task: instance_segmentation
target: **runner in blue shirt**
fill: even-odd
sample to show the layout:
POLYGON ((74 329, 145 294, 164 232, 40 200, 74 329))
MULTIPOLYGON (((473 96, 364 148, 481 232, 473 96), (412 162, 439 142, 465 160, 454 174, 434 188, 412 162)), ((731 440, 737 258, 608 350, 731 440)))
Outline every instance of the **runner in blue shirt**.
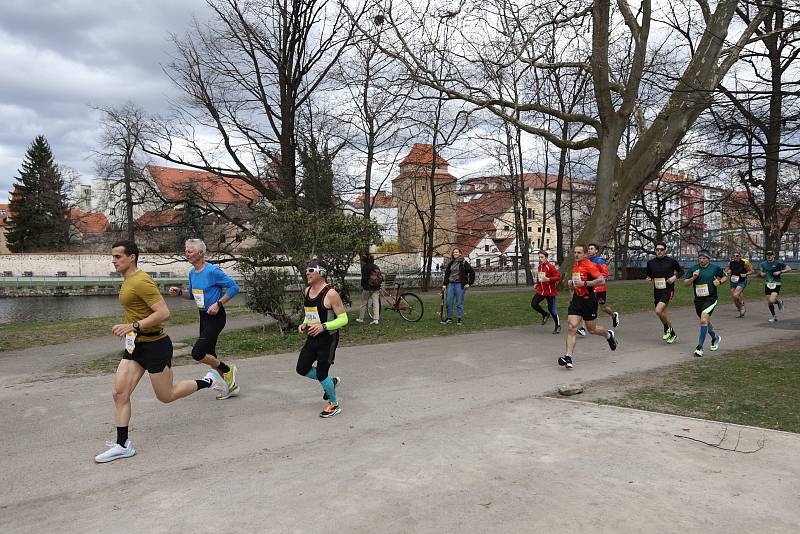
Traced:
POLYGON ((768 305, 771 315, 769 322, 777 322, 778 320, 775 310, 775 303, 778 307, 778 310, 782 312, 784 308, 783 300, 779 299, 779 295, 782 283, 781 278, 781 274, 791 271, 790 267, 783 263, 775 260, 775 253, 772 251, 766 251, 766 261, 761 262, 760 267, 759 277, 765 278, 765 294, 768 298, 768 305))
POLYGON ((187 290, 177 287, 170 287, 169 291, 171 296, 181 296, 188 300, 194 299, 200 315, 200 334, 193 347, 192 356, 196 361, 204 363, 219 371, 228 386, 228 393, 215 396, 219 401, 239 394, 240 389, 236 381, 237 366, 229 365, 218 359, 216 352, 216 342, 226 323, 226 316, 224 305, 239 292, 239 285, 220 268, 205 261, 204 256, 206 249, 205 243, 199 239, 188 239, 185 244, 185 254, 188 262, 193 266, 188 275, 189 284, 187 290))
POLYGON ((696 313, 700 320, 699 340, 693 355, 703 357, 703 346, 707 335, 711 335, 711 350, 716 351, 722 338, 715 331, 710 318, 718 302, 718 287, 727 281, 727 276, 721 267, 710 263, 710 253, 706 250, 699 250, 698 255, 698 263, 688 269, 684 282, 684 286, 693 285, 694 301, 696 313))

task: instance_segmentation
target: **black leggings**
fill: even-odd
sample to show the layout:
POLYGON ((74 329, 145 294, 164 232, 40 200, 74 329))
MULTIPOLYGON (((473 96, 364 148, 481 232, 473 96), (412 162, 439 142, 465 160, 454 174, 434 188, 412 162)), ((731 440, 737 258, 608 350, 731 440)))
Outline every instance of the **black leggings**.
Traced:
POLYGON ((216 344, 219 336, 226 324, 226 314, 224 308, 220 306, 219 311, 216 315, 210 315, 202 310, 200 313, 200 334, 193 347, 192 352, 192 356, 196 361, 200 361, 207 355, 217 356, 216 351, 216 344))
POLYGON ((316 337, 321 339, 318 339, 309 337, 300 352, 296 366, 296 372, 302 376, 307 376, 311 370, 315 361, 317 362, 316 369, 316 379, 321 382, 328 377, 329 369, 334 362, 336 349, 338 345, 338 330, 331 335, 325 332, 316 337))
POLYGON ((539 294, 535 294, 531 302, 531 307, 545 318, 549 314, 539 305, 545 298, 548 302, 549 313, 553 318, 556 325, 560 325, 556 304, 556 296, 544 296, 539 294))

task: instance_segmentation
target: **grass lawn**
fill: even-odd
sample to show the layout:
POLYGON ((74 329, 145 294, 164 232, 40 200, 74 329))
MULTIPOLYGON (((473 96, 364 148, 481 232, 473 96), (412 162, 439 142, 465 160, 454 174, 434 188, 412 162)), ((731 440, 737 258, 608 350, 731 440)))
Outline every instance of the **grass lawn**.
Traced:
POLYGON ((800 433, 800 339, 767 345, 759 349, 737 351, 718 357, 687 362, 663 372, 656 372, 654 377, 646 380, 648 385, 629 389, 618 398, 601 399, 596 402, 653 411, 800 433))
MULTIPOLYGON (((355 320, 358 310, 348 312, 350 321, 341 339, 340 347, 372 344, 495 329, 530 324, 539 318, 530 308, 530 300, 533 293, 532 288, 521 286, 518 290, 494 292, 490 290, 467 292, 463 326, 440 324, 438 315, 439 299, 435 294, 424 295, 425 315, 418 323, 407 323, 396 312, 384 311, 379 325, 358 324, 355 320)), ((220 353, 242 358, 297 351, 303 346, 305 336, 293 331, 282 335, 274 325, 225 332, 220 338, 217 347, 220 353)), ((652 288, 644 281, 622 281, 609 283, 609 304, 622 314, 638 312, 652 309, 652 288)), ((120 355, 116 354, 80 365, 72 371, 90 370, 97 371, 114 370, 120 355)), ((783 295, 800 295, 800 276, 786 276, 784 282, 783 295)), ((692 302, 691 288, 681 288, 677 290, 673 306, 689 306, 692 302)), ((763 294, 762 284, 754 284, 749 289, 751 305, 758 294, 763 294)), ((558 308, 563 321, 568 303, 568 293, 559 299, 558 308)), ((730 295, 727 289, 720 292, 721 302, 730 304, 730 295)), ((193 360, 179 357, 174 360, 176 365, 193 360)), ((180 340, 191 345, 194 339, 180 340)))

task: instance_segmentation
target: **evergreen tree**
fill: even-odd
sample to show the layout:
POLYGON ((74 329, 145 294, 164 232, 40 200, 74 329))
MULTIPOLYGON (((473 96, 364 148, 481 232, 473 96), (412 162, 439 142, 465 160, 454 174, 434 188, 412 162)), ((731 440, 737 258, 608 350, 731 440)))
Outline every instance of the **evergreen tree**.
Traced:
POLYGON ((12 193, 9 206, 10 218, 7 239, 9 249, 14 252, 28 252, 60 250, 67 245, 69 233, 69 210, 65 182, 56 164, 50 147, 45 137, 40 135, 33 142, 27 152, 12 193))
POLYGON ((303 174, 302 181, 302 189, 305 198, 304 207, 312 213, 322 213, 336 209, 336 200, 334 194, 334 178, 333 161, 339 149, 331 149, 327 142, 320 147, 316 138, 312 133, 309 140, 299 150, 303 174))

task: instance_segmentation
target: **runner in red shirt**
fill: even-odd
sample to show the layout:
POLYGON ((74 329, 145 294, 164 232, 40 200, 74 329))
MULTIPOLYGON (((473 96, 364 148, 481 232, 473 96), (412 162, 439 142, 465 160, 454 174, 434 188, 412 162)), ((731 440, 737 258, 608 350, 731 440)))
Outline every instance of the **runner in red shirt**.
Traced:
POLYGON ((576 245, 574 249, 575 259, 571 277, 568 284, 573 290, 573 296, 568 309, 568 332, 566 338, 566 353, 558 359, 558 364, 569 369, 573 368, 572 356, 575 348, 577 330, 582 319, 590 334, 602 336, 606 339, 612 351, 617 349, 617 341, 612 330, 607 330, 596 324, 598 303, 594 295, 594 287, 603 285, 605 280, 598 266, 586 257, 586 248, 582 245, 576 245))
POLYGON ((553 334, 557 334, 561 332, 561 327, 556 305, 556 297, 558 293, 556 285, 560 278, 558 270, 553 264, 549 263, 546 251, 543 250, 538 253, 539 262, 536 274, 535 294, 531 302, 531 307, 542 316, 541 325, 546 324, 548 316, 552 316, 555 323, 553 334), (547 300, 549 313, 539 306, 542 300, 547 300))

